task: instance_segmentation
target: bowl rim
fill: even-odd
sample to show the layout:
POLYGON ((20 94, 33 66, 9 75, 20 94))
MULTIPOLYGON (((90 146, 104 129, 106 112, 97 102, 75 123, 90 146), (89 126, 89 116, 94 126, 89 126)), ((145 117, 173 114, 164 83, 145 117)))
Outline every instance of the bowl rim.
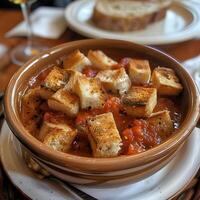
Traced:
POLYGON ((130 163, 134 166, 138 166, 143 163, 147 163, 152 161, 159 157, 164 155, 168 152, 169 153, 171 148, 182 143, 189 135, 196 125, 199 118, 200 101, 197 87, 193 80, 189 74, 183 67, 183 66, 170 56, 156 49, 142 45, 127 41, 116 40, 106 39, 89 39, 85 40, 80 40, 62 44, 47 50, 41 53, 26 63, 13 75, 7 87, 4 98, 4 105, 5 117, 8 124, 11 130, 21 142, 37 155, 42 158, 46 160, 51 161, 62 166, 66 166, 70 163, 74 166, 83 165, 93 167, 95 169, 98 167, 103 167, 105 171, 108 168, 112 165, 113 166, 113 170, 118 168, 119 162, 126 162, 130 163), (179 70, 181 70, 188 82, 190 90, 189 98, 191 98, 191 104, 187 114, 181 126, 175 134, 167 140, 161 144, 140 154, 125 156, 127 155, 122 155, 117 157, 111 158, 102 158, 84 157, 56 151, 48 147, 43 144, 33 136, 24 128, 22 123, 17 116, 16 112, 17 108, 15 108, 14 104, 15 94, 18 82, 25 72, 27 72, 37 61, 41 59, 45 59, 45 54, 50 53, 52 54, 61 50, 64 48, 69 48, 76 45, 94 45, 107 42, 111 44, 131 45, 133 47, 144 50, 148 52, 153 52, 170 60, 179 67, 179 70))

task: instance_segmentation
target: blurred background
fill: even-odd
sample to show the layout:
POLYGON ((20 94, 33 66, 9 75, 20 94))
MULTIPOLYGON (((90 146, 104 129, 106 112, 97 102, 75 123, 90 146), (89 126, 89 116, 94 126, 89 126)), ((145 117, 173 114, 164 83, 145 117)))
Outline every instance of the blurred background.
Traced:
MULTIPOLYGON (((74 0, 45 0, 35 1, 33 0, 33 3, 32 8, 34 9, 40 6, 50 6, 63 7, 67 5, 69 3, 73 1, 74 0)), ((14 9, 19 8, 20 10, 20 6, 12 3, 13 2, 11 2, 7 0, 1 0, 0 3, 0 8, 12 8, 14 9)))

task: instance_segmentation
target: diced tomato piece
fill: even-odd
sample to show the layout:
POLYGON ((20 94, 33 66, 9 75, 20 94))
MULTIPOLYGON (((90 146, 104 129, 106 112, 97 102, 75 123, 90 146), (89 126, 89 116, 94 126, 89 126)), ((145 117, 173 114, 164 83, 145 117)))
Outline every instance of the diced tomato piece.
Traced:
POLYGON ((144 132, 146 132, 147 126, 146 121, 142 120, 134 120, 132 123, 132 130, 136 140, 139 142, 142 142, 144 138, 144 132))
POLYGON ((87 67, 83 69, 83 75, 84 73, 87 77, 91 77, 92 78, 96 76, 98 72, 95 70, 88 67, 87 67))
POLYGON ((124 130, 121 135, 123 144, 122 149, 123 154, 127 154, 130 144, 134 141, 134 136, 131 128, 128 128, 124 130))
POLYGON ((120 99, 116 97, 112 97, 108 99, 105 104, 104 107, 105 112, 119 112, 121 106, 120 103, 120 99))
POLYGON ((78 114, 76 118, 76 125, 78 125, 85 124, 87 119, 91 116, 91 113, 87 112, 82 112, 78 113, 78 114))
POLYGON ((109 98, 106 102, 104 106, 104 112, 112 112, 113 115, 117 126, 119 130, 123 130, 124 128, 128 122, 128 120, 126 120, 126 116, 122 115, 124 116, 121 115, 123 108, 121 104, 120 99, 116 97, 113 97, 109 98))
POLYGON ((142 126, 142 120, 135 119, 132 123, 133 126, 142 126))
POLYGON ((135 127, 131 127, 133 128, 131 129, 137 141, 143 141, 143 130, 141 126, 133 126, 135 127))
POLYGON ((125 140, 129 143, 133 142, 134 138, 134 137, 132 129, 126 128, 128 129, 125 129, 122 133, 123 140, 125 140))

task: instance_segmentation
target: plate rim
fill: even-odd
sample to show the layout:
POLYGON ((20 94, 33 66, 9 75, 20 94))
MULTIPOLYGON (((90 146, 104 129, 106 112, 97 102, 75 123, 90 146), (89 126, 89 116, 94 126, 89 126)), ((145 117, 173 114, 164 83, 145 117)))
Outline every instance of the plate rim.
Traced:
MULTIPOLYGON (((5 172, 9 179, 16 188, 24 195, 29 198, 31 198, 31 196, 23 191, 24 190, 20 188, 19 183, 17 186, 17 183, 13 182, 13 177, 12 179, 11 174, 8 173, 5 167, 5 164, 2 159, 2 166, 5 172)), ((194 174, 189 178, 191 179, 188 179, 187 184, 186 184, 174 194, 169 197, 168 199, 172 199, 179 194, 187 187, 190 182, 195 176, 198 170, 196 170, 192 173, 194 174)), ((6 121, 4 121, 1 129, 1 132, 6 129, 9 129, 7 125, 6 121)), ((10 138, 13 136, 11 134, 13 133, 10 132, 7 137, 11 137, 10 138)), ((3 150, 2 149, 1 147, 0 150, 0 156, 1 158, 1 154, 3 150)), ((0 134, 0 138, 2 137, 4 137, 2 136, 6 134, 0 134)), ((8 138, 7 138, 7 140, 11 140, 8 138)), ((0 142, 1 144, 1 139, 0 142)), ((198 131, 200 131, 199 129, 198 131)), ((12 148, 14 148, 13 146, 12 148)), ((48 184, 47 182, 46 184, 48 184)), ((5 137, 7 136, 4 136, 5 137)))
MULTIPOLYGON (((200 14, 197 7, 195 3, 184 0, 180 1, 178 0, 172 3, 177 7, 180 7, 185 10, 192 15, 193 19, 186 29, 184 29, 177 33, 165 38, 161 37, 158 40, 158 36, 154 37, 155 38, 149 37, 149 38, 145 36, 140 37, 138 36, 133 36, 131 39, 126 36, 119 37, 117 36, 118 32, 117 33, 113 32, 112 34, 107 37, 103 37, 103 38, 125 40, 146 45, 160 45, 176 43, 185 41, 193 38, 198 35, 198 31, 200 31, 200 14)), ((77 7, 79 7, 82 5, 86 5, 91 4, 95 2, 95 0, 79 0, 69 4, 65 9, 64 13, 67 23, 71 29, 80 34, 86 37, 95 38, 102 38, 99 34, 102 34, 93 26, 89 26, 89 28, 83 29, 80 27, 84 26, 84 22, 82 25, 80 21, 76 20, 77 14, 74 15, 73 13, 76 12, 77 7), (92 29, 98 33, 98 34, 92 33, 94 32, 88 32, 92 29), (76 16, 75 18, 72 16, 76 16)), ((102 30, 105 34, 109 34, 111 33, 106 33, 102 28, 102 30)), ((200 10, 200 6, 199 4, 199 8, 200 10)))

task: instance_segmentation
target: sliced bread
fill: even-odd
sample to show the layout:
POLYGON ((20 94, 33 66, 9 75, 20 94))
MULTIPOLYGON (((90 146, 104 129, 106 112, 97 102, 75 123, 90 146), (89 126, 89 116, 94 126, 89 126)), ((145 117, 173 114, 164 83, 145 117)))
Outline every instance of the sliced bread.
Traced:
POLYGON ((117 0, 97 0, 94 9, 92 19, 95 24, 99 27, 107 30, 118 31, 123 31, 123 32, 143 29, 149 24, 160 20, 164 18, 168 9, 172 2, 172 0, 117 0))

